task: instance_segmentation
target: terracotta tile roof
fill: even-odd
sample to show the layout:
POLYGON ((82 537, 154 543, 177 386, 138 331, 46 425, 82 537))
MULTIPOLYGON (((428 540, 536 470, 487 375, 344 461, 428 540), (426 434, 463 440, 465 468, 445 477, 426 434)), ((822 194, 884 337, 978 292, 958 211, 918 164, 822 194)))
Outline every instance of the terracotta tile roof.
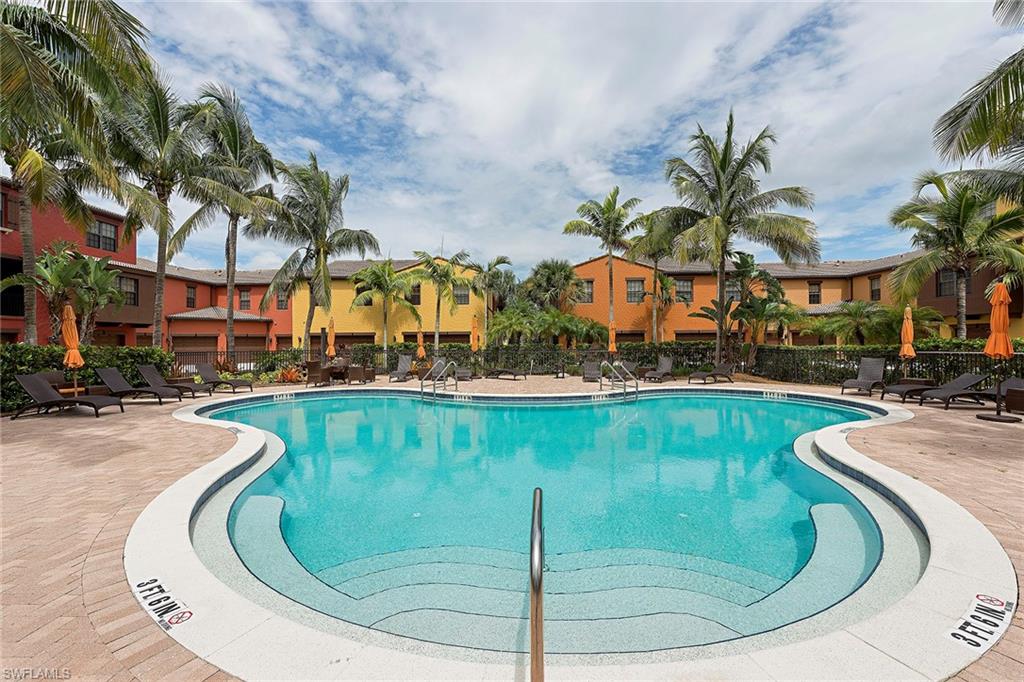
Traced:
MULTIPOLYGON (((222 307, 212 306, 168 315, 168 319, 185 320, 215 320, 219 321, 226 320, 226 309, 222 307)), ((270 321, 270 318, 260 316, 249 312, 235 309, 234 315, 235 321, 270 321)))
MULTIPOLYGON (((840 277, 845 278, 890 269, 921 254, 919 250, 880 258, 859 260, 837 260, 825 261, 815 264, 799 264, 792 267, 780 262, 763 262, 758 265, 779 279, 833 278, 840 277)), ((715 270, 710 263, 697 262, 681 265, 662 262, 659 268, 668 275, 699 274, 713 274, 715 270)), ((642 259, 637 261, 648 265, 654 265, 649 261, 642 259)), ((733 270, 732 263, 727 263, 726 272, 733 270)))

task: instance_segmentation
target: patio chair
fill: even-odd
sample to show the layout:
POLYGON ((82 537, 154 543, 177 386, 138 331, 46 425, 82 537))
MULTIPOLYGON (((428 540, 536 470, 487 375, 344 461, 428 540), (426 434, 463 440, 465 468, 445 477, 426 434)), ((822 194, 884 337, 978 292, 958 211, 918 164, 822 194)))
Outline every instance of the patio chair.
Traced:
POLYGON ((389 383, 393 380, 403 382, 408 380, 416 374, 412 370, 412 355, 399 355, 397 369, 389 373, 389 383))
POLYGON ((957 399, 968 399, 979 404, 983 404, 981 400, 973 395, 977 392, 973 388, 987 379, 988 375, 963 374, 953 381, 934 388, 930 388, 918 393, 919 405, 923 405, 925 400, 936 400, 944 402, 944 409, 948 410, 950 402, 957 399))
POLYGON ((841 395, 848 389, 856 389, 861 392, 866 391, 869 398, 876 386, 884 390, 885 384, 883 378, 885 367, 885 358, 862 357, 860 361, 857 378, 844 381, 841 386, 841 395))
POLYGON ((195 398, 198 391, 203 391, 212 396, 213 386, 205 383, 201 384, 193 382, 173 383, 168 382, 154 365, 138 365, 138 369, 141 375, 148 385, 154 388, 166 388, 178 391, 182 396, 188 393, 190 397, 195 398))
POLYGON ((252 382, 244 379, 221 379, 218 373, 210 363, 199 363, 197 366, 197 371, 204 383, 208 383, 213 386, 215 390, 219 386, 226 386, 231 388, 233 394, 241 387, 248 387, 252 393, 253 387, 252 382))
POLYGON ((884 400, 887 395, 894 395, 900 397, 902 404, 906 402, 907 398, 914 398, 924 391, 935 387, 935 382, 929 379, 919 378, 904 379, 900 380, 898 384, 886 385, 882 390, 880 396, 880 400, 884 400))
POLYGON ((117 368, 109 367, 95 369, 96 374, 109 391, 112 396, 123 398, 155 397, 161 405, 164 398, 177 398, 180 402, 183 396, 179 391, 167 388, 141 388, 133 387, 123 376, 117 368))
POLYGON ((1011 388, 1006 391, 1003 400, 1004 409, 1009 413, 1024 413, 1024 388, 1011 388))
POLYGON ((493 378, 497 379, 510 377, 514 382, 520 375, 525 379, 528 377, 525 371, 511 368, 501 367, 487 369, 485 373, 486 378, 493 378))
POLYGON ((582 365, 582 380, 585 382, 598 382, 601 378, 601 367, 599 361, 585 361, 582 365))
POLYGON ((708 379, 712 379, 712 383, 718 383, 719 379, 724 379, 733 384, 733 377, 735 365, 731 363, 721 363, 710 371, 699 371, 691 373, 688 378, 688 383, 692 383, 694 379, 699 379, 708 384, 708 379))
POLYGON ((33 374, 29 375, 16 375, 16 379, 29 396, 33 402, 19 409, 12 415, 11 420, 16 419, 29 409, 36 409, 36 413, 44 412, 48 413, 51 408, 56 407, 61 409, 79 405, 93 408, 98 419, 100 409, 110 406, 118 406, 123 414, 124 408, 121 398, 113 396, 81 396, 69 397, 61 395, 49 382, 43 374, 33 374))
MULTIPOLYGON (((1016 377, 1008 377, 999 387, 999 391, 1003 402, 1009 390, 1024 390, 1024 379, 1016 377)), ((982 400, 990 400, 995 403, 997 399, 997 386, 986 389, 977 391, 972 391, 972 396, 982 400)))
POLYGON ((320 361, 306 361, 306 380, 305 384, 307 387, 311 385, 315 386, 328 385, 332 383, 332 367, 322 365, 320 361))
POLYGON ((666 379, 674 379, 673 370, 673 360, 671 356, 662 355, 659 356, 656 368, 647 372, 643 377, 645 382, 651 381, 655 381, 660 383, 666 379))

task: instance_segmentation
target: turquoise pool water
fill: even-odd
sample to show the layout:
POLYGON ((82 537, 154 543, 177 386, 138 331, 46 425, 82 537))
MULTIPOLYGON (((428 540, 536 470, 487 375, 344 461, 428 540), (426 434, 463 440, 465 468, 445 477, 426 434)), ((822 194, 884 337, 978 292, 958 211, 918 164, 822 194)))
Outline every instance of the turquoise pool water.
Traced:
POLYGON ((213 418, 240 422, 274 432, 286 443, 286 454, 238 495, 229 518, 229 534, 239 556, 253 574, 280 593, 329 615, 368 627, 429 642, 502 651, 527 651, 528 549, 532 489, 544 489, 546 649, 552 653, 634 652, 706 644, 774 629, 834 605, 862 584, 880 558, 881 540, 873 519, 849 491, 796 459, 792 445, 798 435, 828 425, 868 418, 860 411, 823 403, 713 395, 659 396, 626 403, 538 404, 424 403, 413 397, 350 394, 320 398, 252 403, 215 411, 213 418))

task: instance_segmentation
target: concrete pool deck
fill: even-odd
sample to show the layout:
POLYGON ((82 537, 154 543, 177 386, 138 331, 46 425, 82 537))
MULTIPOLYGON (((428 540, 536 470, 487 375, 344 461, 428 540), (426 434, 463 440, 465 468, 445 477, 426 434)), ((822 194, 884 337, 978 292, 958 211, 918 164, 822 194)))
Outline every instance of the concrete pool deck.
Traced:
MULTIPOLYGON (((98 420, 83 413, 3 422, 0 442, 3 448, 2 477, 3 548, 0 557, 0 621, 2 668, 63 671, 78 679, 202 679, 223 674, 170 639, 138 606, 127 585, 121 560, 125 536, 136 516, 158 494, 174 481, 229 449, 235 437, 222 429, 177 421, 169 416, 180 404, 160 406, 145 404, 127 406, 125 415, 110 413, 98 420)), ((1023 447, 1024 426, 992 424, 975 420, 973 409, 911 408, 919 416, 910 422, 858 431, 849 438, 854 448, 945 493, 981 520, 1001 542, 1015 564, 1019 585, 1024 554, 1023 447)), ((1005 638, 959 676, 965 680, 1024 678, 1024 630, 1019 610, 1005 638)), ((526 381, 490 380, 459 384, 462 392, 507 393, 559 393, 597 390, 575 378, 532 377, 526 381)), ((774 384, 771 389, 836 393, 835 389, 774 384)))

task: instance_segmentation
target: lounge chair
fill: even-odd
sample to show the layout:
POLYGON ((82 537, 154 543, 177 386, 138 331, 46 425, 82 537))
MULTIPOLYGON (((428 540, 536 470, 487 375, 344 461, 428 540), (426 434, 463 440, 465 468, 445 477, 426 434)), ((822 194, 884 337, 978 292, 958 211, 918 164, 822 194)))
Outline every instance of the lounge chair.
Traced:
POLYGON ((30 375, 16 375, 16 379, 30 397, 34 403, 18 409, 10 419, 14 420, 27 410, 35 408, 37 414, 44 410, 48 412, 53 407, 61 408, 80 405, 93 408, 98 419, 100 409, 110 406, 118 406, 123 413, 124 408, 121 398, 112 396, 63 396, 52 386, 44 375, 38 374, 30 375))
POLYGON ((582 380, 585 382, 596 382, 600 381, 602 373, 600 363, 596 361, 587 361, 582 364, 582 380))
MULTIPOLYGON (((1024 390, 1024 379, 1013 377, 1008 377, 999 387, 999 394, 1004 401, 1008 390, 1024 390)), ((997 386, 986 389, 977 391, 972 391, 971 396, 983 400, 988 400, 995 402, 997 398, 997 386)))
POLYGON ((168 388, 178 391, 182 396, 188 393, 191 397, 195 398, 198 391, 202 391, 212 395, 213 390, 213 386, 209 384, 199 384, 194 382, 186 383, 169 383, 154 365, 139 365, 138 369, 141 375, 148 385, 155 388, 168 388))
POLYGON ((880 396, 880 400, 884 400, 887 395, 894 395, 901 398, 901 402, 905 403, 908 398, 914 398, 924 391, 935 388, 935 382, 929 379, 902 379, 899 383, 883 387, 880 396))
POLYGON ((197 372, 204 383, 208 383, 216 389, 219 386, 226 386, 231 388, 234 394, 239 387, 248 387, 252 393, 253 387, 252 382, 244 379, 221 379, 218 373, 210 363, 199 363, 197 366, 197 372))
POLYGON ((123 398, 130 398, 150 396, 158 399, 158 403, 162 405, 162 399, 167 398, 176 398, 181 402, 182 396, 180 391, 168 388, 137 388, 128 383, 119 370, 112 367, 98 368, 95 371, 112 396, 123 398))
POLYGON ((389 373, 389 383, 393 380, 402 382, 407 381, 416 374, 412 370, 412 355, 399 355, 397 369, 389 373))
POLYGON ((885 383, 883 379, 885 367, 885 358, 862 357, 860 361, 857 378, 844 381, 841 386, 841 395, 848 389, 862 391, 866 391, 870 398, 875 387, 885 390, 885 383))
POLYGON ((509 368, 501 367, 488 369, 485 374, 486 378, 506 378, 510 377, 514 382, 520 375, 525 379, 528 377, 525 371, 509 368))
POLYGON ((718 383, 719 379, 724 379, 733 384, 734 364, 730 363, 723 363, 718 365, 712 371, 699 371, 691 373, 688 378, 688 383, 692 383, 694 379, 700 379, 706 384, 710 378, 713 383, 718 383))
POLYGON ((671 356, 663 355, 659 356, 656 368, 645 373, 644 378, 644 382, 652 381, 661 382, 667 379, 674 379, 673 370, 673 360, 671 356))
POLYGON ((960 377, 939 387, 927 389, 917 394, 919 399, 919 405, 923 405, 925 400, 938 400, 944 402, 944 409, 948 410, 950 402, 956 399, 968 399, 982 405, 981 400, 975 396, 976 391, 971 389, 987 379, 989 375, 962 374, 960 377))

